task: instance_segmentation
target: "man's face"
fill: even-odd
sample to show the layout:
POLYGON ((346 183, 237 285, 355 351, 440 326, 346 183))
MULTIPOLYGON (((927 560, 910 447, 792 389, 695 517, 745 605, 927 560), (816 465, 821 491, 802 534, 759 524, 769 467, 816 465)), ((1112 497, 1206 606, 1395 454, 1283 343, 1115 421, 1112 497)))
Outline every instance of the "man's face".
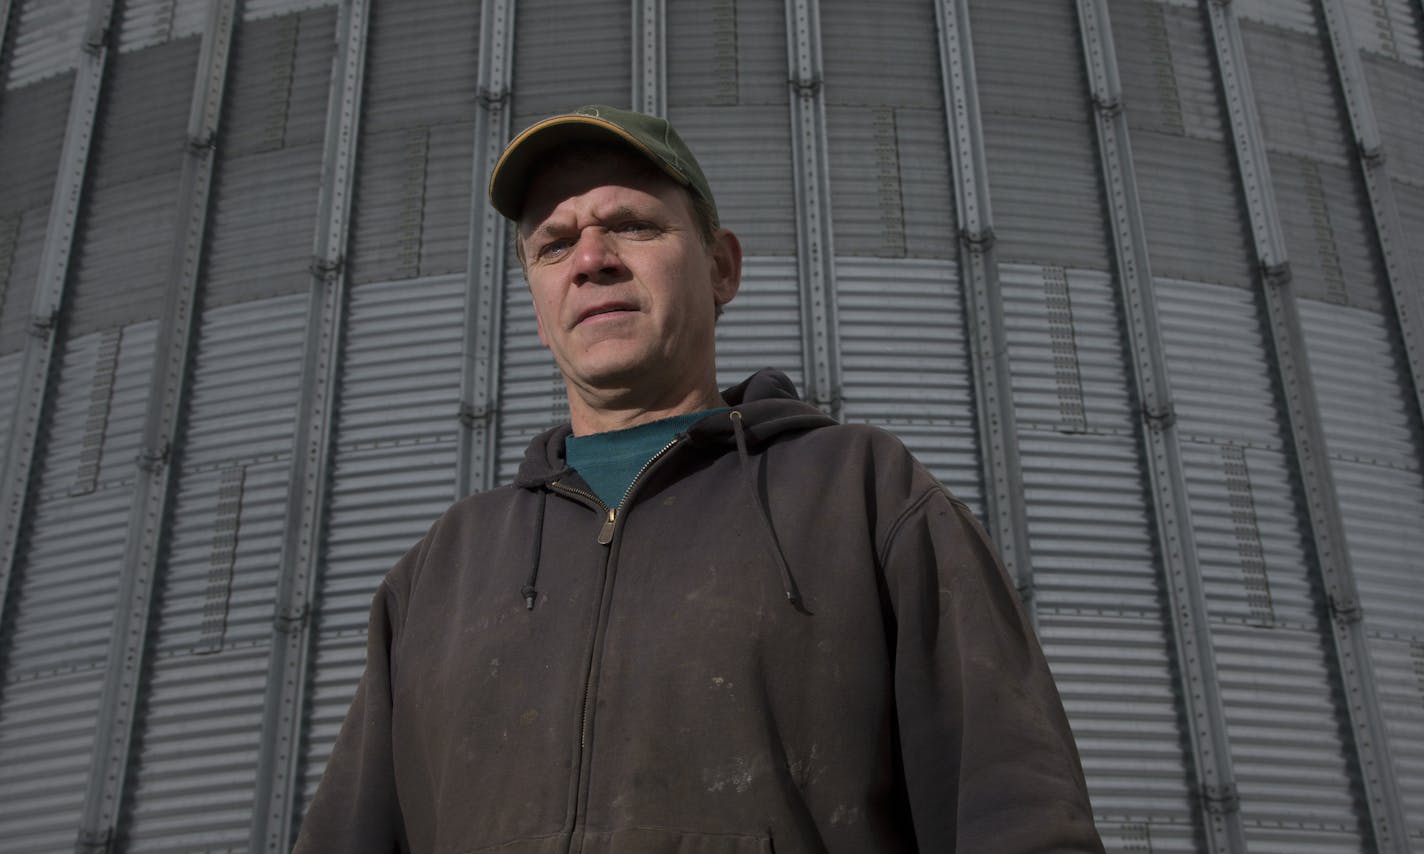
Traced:
POLYGON ((715 381, 713 332, 716 306, 731 300, 739 284, 740 252, 731 233, 721 230, 710 247, 703 242, 688 194, 669 178, 631 154, 600 151, 556 159, 531 181, 518 231, 541 340, 551 351, 571 393, 602 400, 630 393, 639 396, 686 393, 715 381))

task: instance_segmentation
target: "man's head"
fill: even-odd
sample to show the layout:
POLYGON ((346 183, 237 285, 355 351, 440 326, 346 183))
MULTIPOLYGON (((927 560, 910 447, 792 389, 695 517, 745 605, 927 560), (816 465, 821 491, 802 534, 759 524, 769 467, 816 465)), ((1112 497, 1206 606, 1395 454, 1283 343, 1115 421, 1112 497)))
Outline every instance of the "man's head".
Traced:
POLYGON ((717 225, 715 203, 692 154, 664 121, 602 106, 542 121, 513 139, 496 166, 489 189, 493 206, 516 223, 516 244, 534 302, 541 341, 549 347, 565 380, 576 431, 582 423, 603 429, 620 418, 601 419, 609 413, 670 413, 690 401, 700 406, 716 404, 713 324, 721 306, 735 295, 740 279, 740 247, 734 235, 717 225))

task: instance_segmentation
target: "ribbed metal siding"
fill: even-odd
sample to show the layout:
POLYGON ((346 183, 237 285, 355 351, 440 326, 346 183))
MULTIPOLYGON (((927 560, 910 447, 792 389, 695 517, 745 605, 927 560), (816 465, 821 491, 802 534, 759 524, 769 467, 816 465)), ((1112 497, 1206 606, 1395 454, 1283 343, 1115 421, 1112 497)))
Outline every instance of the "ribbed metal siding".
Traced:
POLYGON ((145 324, 118 333, 94 334, 69 341, 62 358, 55 402, 55 429, 49 435, 35 510, 35 531, 24 558, 8 622, 5 679, 0 694, 0 824, 11 850, 60 850, 73 845, 87 775, 118 581, 114 568, 121 560, 138 440, 147 392, 146 373, 152 357, 155 325, 145 324), (96 465, 93 478, 85 475, 84 467, 96 465))
POLYGON ((244 846, 249 832, 277 568, 285 517, 286 481, 298 387, 305 300, 296 297, 209 309, 200 320, 189 417, 179 471, 175 513, 151 644, 150 690, 140 725, 143 748, 132 769, 127 833, 137 851, 180 851, 244 846))
POLYGON ((896 432, 925 465, 960 498, 982 514, 982 493, 978 462, 979 454, 957 268, 946 262, 841 258, 836 273, 846 420, 876 424, 896 432))
POLYGON ((473 117, 477 104, 476 82, 479 11, 477 4, 422 3, 376 4, 373 9, 364 93, 351 263, 352 282, 378 281, 463 271, 466 261, 471 195, 470 174, 473 152, 473 117))
POLYGON ((167 286, 165 279, 172 247, 187 112, 197 60, 198 38, 189 38, 140 52, 116 55, 111 64, 108 107, 96 135, 90 165, 94 178, 73 269, 70 312, 71 334, 82 335, 95 329, 157 318, 167 286))
MULTIPOLYGON (((999 265, 1005 302, 1032 551, 1033 610, 1081 745, 1109 850, 1197 851, 1202 819, 1162 584, 1162 556, 1112 261, 1078 25, 1070 8, 975 3, 972 17, 999 265)), ((1225 105, 1207 6, 1189 1, 1109 0, 1136 178, 1169 367, 1192 526, 1244 823, 1252 851, 1370 850, 1371 841, 1329 626, 1264 311, 1225 105)), ((247 843, 281 528, 318 187, 335 15, 327 3, 247 2, 229 74, 203 284, 204 318, 174 500, 126 808, 133 849, 240 848, 247 843)), ((825 108, 826 127, 791 122, 785 8, 751 0, 665 5, 668 112, 696 148, 749 255, 743 291, 718 328, 724 384, 769 363, 805 380, 802 321, 792 144, 826 143, 830 195, 821 211, 834 230, 833 282, 845 417, 889 425, 963 498, 982 490, 975 416, 932 5, 819 2, 822 78, 800 81, 825 108)), ((366 608, 376 579, 444 506, 453 490, 461 309, 465 279, 472 117, 491 107, 517 110, 516 128, 541 112, 595 99, 626 104, 633 77, 629 3, 519 4, 513 96, 478 102, 475 8, 431 2, 373 9, 350 258, 352 289, 331 475, 302 788, 309 796, 361 665, 366 608), (569 75, 567 43, 605 46, 589 74, 569 75)), ((0 715, 0 837, 22 850, 69 848, 91 755, 106 633, 121 550, 153 329, 126 324, 152 314, 163 288, 177 173, 200 3, 123 3, 84 195, 36 502, 25 521, 30 540, 10 594, 0 715)), ((1424 644, 1417 615, 1421 429, 1376 242, 1377 199, 1367 193, 1318 2, 1239 0, 1239 17, 1304 326, 1390 751, 1415 848, 1424 842, 1424 644)), ((15 1, 10 22, 0 134, 0 198, 0 355, 0 396, 19 368, 75 63, 88 7, 15 1)), ((1395 241, 1424 270, 1424 77, 1417 1, 1341 0, 1358 46, 1402 223, 1395 241)), ((563 416, 561 382, 534 334, 528 297, 516 271, 504 281, 500 475, 511 477, 529 435, 563 416)))
POLYGON ((83 28, 89 4, 80 0, 57 2, 53 0, 22 0, 15 11, 16 21, 11 25, 14 33, 6 77, 6 89, 17 89, 49 76, 73 70, 83 38, 83 28))
POLYGON ((210 305, 305 292, 309 284, 327 86, 330 78, 335 14, 325 10, 243 23, 236 28, 214 186, 204 301, 210 305))
POLYGON ((0 92, 0 162, 6 165, 0 172, 0 259, 0 337, 0 354, 22 350, 29 321, 35 283, 38 277, 41 252, 74 78, 71 73, 17 89, 0 92))
POLYGON ((312 721, 305 746, 304 798, 314 791, 354 687, 365 652, 365 632, 371 596, 380 578, 422 535, 453 497, 462 315, 465 287, 463 275, 362 285, 352 289, 338 414, 325 555, 320 581, 313 693, 309 707, 312 721))

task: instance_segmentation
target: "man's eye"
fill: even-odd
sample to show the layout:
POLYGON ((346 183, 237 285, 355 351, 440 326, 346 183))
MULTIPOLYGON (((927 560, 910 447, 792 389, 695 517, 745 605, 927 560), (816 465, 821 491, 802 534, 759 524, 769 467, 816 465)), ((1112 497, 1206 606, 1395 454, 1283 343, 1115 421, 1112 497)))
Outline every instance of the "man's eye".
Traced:
POLYGON ((538 249, 537 256, 541 258, 547 258, 554 257, 566 250, 572 243, 565 239, 559 239, 542 244, 538 249))
POLYGON ((644 221, 630 221, 620 224, 613 229, 618 233, 635 236, 646 235, 653 235, 656 231, 655 226, 651 223, 644 221))

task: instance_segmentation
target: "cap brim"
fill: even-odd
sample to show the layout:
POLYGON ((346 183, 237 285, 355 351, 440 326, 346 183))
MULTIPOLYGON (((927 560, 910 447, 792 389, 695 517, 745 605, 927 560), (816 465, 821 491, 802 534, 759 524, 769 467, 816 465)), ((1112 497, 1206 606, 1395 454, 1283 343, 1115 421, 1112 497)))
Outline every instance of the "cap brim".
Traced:
POLYGON ((679 183, 686 186, 687 179, 676 172, 651 150, 618 125, 596 116, 570 114, 548 118, 525 129, 508 144, 492 170, 489 187, 489 197, 493 208, 508 219, 517 220, 521 214, 528 185, 539 162, 554 149, 572 142, 599 142, 625 145, 644 156, 679 183))

